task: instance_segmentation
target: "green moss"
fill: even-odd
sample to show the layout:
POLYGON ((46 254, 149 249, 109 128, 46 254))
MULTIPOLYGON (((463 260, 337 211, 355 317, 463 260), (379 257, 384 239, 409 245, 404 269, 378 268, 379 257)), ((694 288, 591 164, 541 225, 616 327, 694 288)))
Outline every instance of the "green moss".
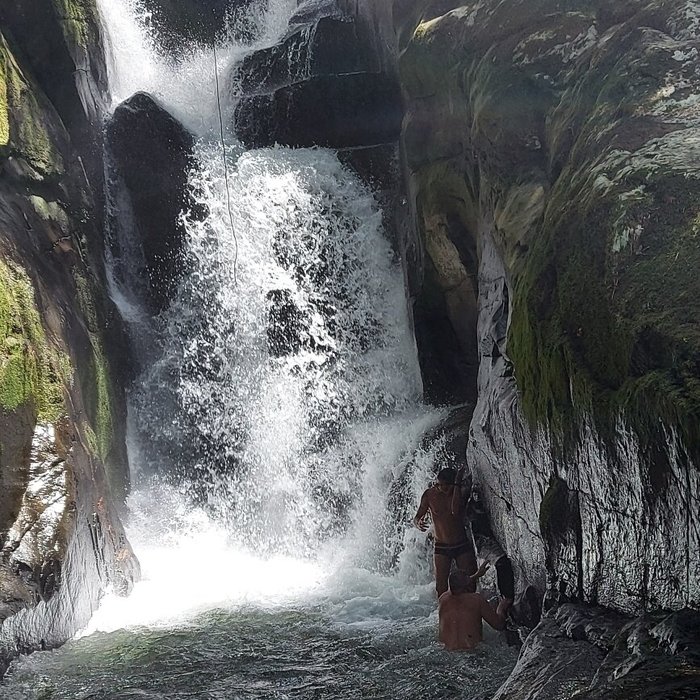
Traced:
POLYGON ((107 458, 111 447, 113 436, 112 408, 111 385, 108 367, 101 345, 93 338, 93 348, 95 361, 96 395, 96 406, 95 425, 98 449, 98 453, 104 462, 107 458))
POLYGON ((74 279, 78 304, 88 328, 92 353, 89 362, 88 392, 87 401, 94 437, 94 452, 105 462, 110 451, 113 438, 113 429, 112 408, 113 404, 112 387, 108 364, 105 356, 95 302, 97 291, 91 279, 74 270, 74 279))
MULTIPOLYGON (((594 48, 595 70, 584 59, 563 69, 558 51, 546 52, 591 27, 588 15, 551 13, 530 35, 532 8, 526 14, 495 5, 480 9, 475 5, 419 25, 400 59, 401 80, 415 109, 408 111, 405 138, 408 164, 414 173, 421 215, 456 215, 467 232, 489 224, 507 271, 512 303, 507 347, 520 391, 523 410, 532 426, 547 428, 562 451, 578 444, 581 422, 592 418, 600 434, 613 445, 620 416, 637 432, 643 450, 666 444, 665 429, 677 431, 688 450, 700 458, 700 214, 700 169, 686 150, 680 120, 664 124, 654 101, 674 61, 669 51, 645 39, 638 27, 594 48), (504 41, 486 43, 473 28, 472 10, 489 14, 487 22, 504 41)), ((663 471, 662 459, 655 459, 659 474, 663 471)))
MULTIPOLYGON (((5 145, 30 162, 33 166, 46 173, 62 172, 63 168, 62 158, 52 142, 43 120, 43 110, 39 103, 32 87, 23 74, 2 35, 0 35, 0 61, 2 82, 5 95, 6 133, 5 145)), ((0 124, 2 124, 2 107, 0 107, 0 124)))
POLYGON ((700 275, 700 246, 699 235, 700 189, 685 177, 629 173, 622 184, 602 196, 587 178, 581 188, 554 193, 537 245, 532 248, 517 280, 508 351, 513 361, 525 413, 531 423, 547 425, 564 445, 577 437, 577 428, 583 415, 592 416, 601 435, 614 438, 618 417, 625 417, 640 437, 643 448, 660 441, 659 422, 676 429, 689 450, 696 451, 700 408, 700 275), (625 245, 621 245, 620 228, 632 231, 625 245), (647 193, 643 196, 628 196, 630 192, 639 193, 642 180, 647 193), (677 206, 668 208, 671 197, 677 206))
POLYGON ((91 42, 97 15, 97 10, 94 0, 52 0, 54 6, 63 26, 66 39, 81 47, 87 47, 91 42))
POLYGON ((10 136, 9 114, 8 91, 6 77, 5 57, 4 53, 0 48, 0 147, 8 145, 10 136))
POLYGON ((99 330, 96 307, 95 306, 94 296, 96 292, 87 277, 74 269, 73 277, 76 289, 78 305, 82 313, 88 328, 91 334, 96 334, 99 330))
POLYGON ((39 419, 52 423, 65 413, 64 386, 70 376, 70 365, 67 357, 53 346, 46 338, 35 303, 33 290, 30 280, 18 266, 0 261, 0 409, 10 411, 28 402, 32 402, 36 408, 39 419))

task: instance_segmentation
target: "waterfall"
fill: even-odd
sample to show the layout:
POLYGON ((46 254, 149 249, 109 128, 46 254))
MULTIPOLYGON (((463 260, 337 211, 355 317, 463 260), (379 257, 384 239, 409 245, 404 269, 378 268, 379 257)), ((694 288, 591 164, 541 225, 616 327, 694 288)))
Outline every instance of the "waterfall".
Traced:
MULTIPOLYGON (((190 190, 208 214, 203 221, 183 212, 188 270, 169 307, 156 320, 142 349, 142 370, 129 395, 129 453, 136 484, 130 502, 129 535, 142 562, 146 579, 132 596, 138 604, 109 599, 91 625, 91 630, 172 616, 187 609, 310 588, 345 565, 385 574, 398 571, 404 580, 429 581, 420 534, 406 531, 405 522, 429 476, 442 443, 422 444, 423 435, 440 421, 444 414, 422 404, 422 385, 399 261, 383 230, 382 212, 372 191, 329 150, 276 148, 246 152, 226 133, 226 171, 219 131, 212 50, 195 48, 176 61, 160 55, 148 30, 148 18, 135 0, 101 0, 99 4, 112 52, 111 78, 114 106, 138 89, 151 92, 198 137, 190 190)), ((254 48, 274 43, 284 30, 297 2, 273 0, 259 17, 254 47, 229 40, 219 47, 220 84, 224 87, 229 68, 254 48)), ((112 282, 113 295, 133 333, 144 332, 133 298, 138 293, 112 282)), ((119 236, 128 235, 128 204, 111 192, 111 220, 122 218, 119 236)), ((233 111, 226 93, 221 93, 225 116, 233 111)), ((133 242, 121 242, 120 250, 133 250, 133 242)))

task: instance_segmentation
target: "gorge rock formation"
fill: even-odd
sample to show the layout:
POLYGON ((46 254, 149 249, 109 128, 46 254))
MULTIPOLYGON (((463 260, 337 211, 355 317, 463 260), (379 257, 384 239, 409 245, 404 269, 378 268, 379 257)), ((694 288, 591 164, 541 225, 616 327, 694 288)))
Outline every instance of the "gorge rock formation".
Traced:
MULTIPOLYGON (((375 189, 404 267, 427 398, 435 404, 463 404, 450 426, 480 488, 491 529, 515 566, 518 591, 533 590, 544 600, 545 617, 525 643, 520 662, 498 698, 623 698, 639 692, 662 698, 698 686, 697 633, 692 630, 700 600, 699 414, 700 334, 698 122, 700 11, 688 0, 607 2, 540 0, 331 0, 300 2, 287 34, 275 46, 251 53, 229 77, 228 88, 237 101, 234 128, 246 146, 330 146, 375 189)), ((99 259, 100 159, 91 139, 104 95, 104 65, 91 1, 32 2, 0 9, 0 222, 0 476, 1 593, 0 656, 60 642, 88 613, 106 581, 127 588, 137 568, 113 510, 124 488, 120 389, 104 349, 105 334, 114 328, 99 259), (86 572, 87 591, 76 593, 66 561, 86 572), (38 600, 60 610, 51 629, 38 600), (76 620, 62 612, 80 599, 76 620), (31 31, 39 17, 47 35, 31 31)), ((166 304, 178 272, 161 254, 172 241, 191 141, 185 131, 143 94, 123 106, 120 159, 139 213, 163 204, 161 237, 152 239, 156 311, 166 304), (157 166, 138 178, 145 150, 127 135, 131 124, 166 142, 157 166), (157 170, 168 174, 159 190, 144 190, 157 170)), ((212 21, 193 25, 195 3, 148 0, 160 30, 178 40, 212 41, 236 3, 212 2, 212 21)), ((267 338, 275 354, 293 343, 299 320, 290 299, 279 293, 272 302, 284 332, 267 338)), ((120 139, 118 119, 110 138, 120 139)))
POLYGON ((117 318, 106 299, 101 242, 101 180, 90 176, 100 172, 98 119, 106 86, 96 10, 91 2, 41 2, 5 3, 0 11, 0 378, 0 544, 0 673, 15 654, 58 645, 87 623, 106 584, 127 593, 139 569, 124 534, 117 514, 129 481, 125 455, 123 388, 117 378, 120 366, 107 358, 107 340, 117 354, 121 346, 117 318))
POLYGON ((572 597, 636 613, 648 608, 697 605, 700 597, 697 490, 698 366, 696 245, 698 173, 694 150, 697 125, 693 96, 698 87, 696 37, 684 3, 629 2, 615 12, 587 3, 561 11, 556 3, 474 3, 422 20, 403 49, 400 66, 408 101, 404 140, 424 240, 430 259, 444 260, 432 250, 449 248, 467 275, 475 268, 472 255, 456 254, 465 248, 478 251, 479 397, 468 454, 485 489, 494 523, 508 549, 516 553, 523 581, 572 597))

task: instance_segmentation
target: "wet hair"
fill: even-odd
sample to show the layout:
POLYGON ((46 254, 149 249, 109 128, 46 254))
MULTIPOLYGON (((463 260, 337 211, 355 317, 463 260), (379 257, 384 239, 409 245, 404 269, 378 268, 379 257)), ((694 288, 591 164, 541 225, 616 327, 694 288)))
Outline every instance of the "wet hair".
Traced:
POLYGON ((437 482, 453 485, 455 483, 456 473, 456 469, 448 467, 441 470, 437 475, 437 482))
POLYGON ((455 594, 458 594, 468 592, 474 592, 476 589, 476 581, 464 571, 457 569, 449 575, 448 583, 450 591, 455 594))

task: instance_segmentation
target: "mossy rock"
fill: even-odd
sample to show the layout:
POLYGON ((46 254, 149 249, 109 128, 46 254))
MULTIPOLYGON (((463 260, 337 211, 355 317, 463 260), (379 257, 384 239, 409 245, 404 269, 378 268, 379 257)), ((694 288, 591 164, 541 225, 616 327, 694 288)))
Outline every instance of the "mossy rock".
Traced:
POLYGON ((78 46, 85 48, 94 43, 99 17, 95 0, 52 0, 56 12, 64 30, 64 34, 67 40, 73 42, 78 46))
POLYGON ((64 168, 63 160, 56 145, 56 137, 62 140, 60 135, 52 133, 57 128, 48 126, 45 115, 50 106, 42 103, 45 99, 24 73, 12 53, 4 38, 0 33, 0 156, 15 155, 25 159, 36 169, 48 175, 61 174, 64 168))
POLYGON ((113 412, 115 404, 115 398, 113 394, 113 382, 105 352, 102 336, 102 324, 99 317, 98 306, 99 293, 92 279, 75 269, 73 275, 78 306, 88 331, 90 355, 85 360, 83 376, 87 379, 83 382, 86 405, 90 422, 87 432, 89 448, 106 463, 110 453, 114 436, 113 412))
POLYGON ((70 363, 66 355, 55 347, 46 337, 36 305, 32 284, 24 271, 18 265, 0 260, 0 409, 9 412, 30 401, 35 407, 40 421, 53 422, 65 413, 64 387, 69 384, 71 373, 70 363))
POLYGON ((523 410, 533 428, 546 427, 562 450, 576 449, 581 424, 592 419, 599 434, 613 443, 620 418, 633 427, 645 448, 659 440, 658 423, 679 434, 686 448, 700 459, 700 205, 697 131, 700 127, 689 96, 700 91, 691 37, 684 28, 683 3, 630 2, 611 12, 606 2, 572 2, 565 7, 551 0, 500 3, 463 2, 462 6, 419 23, 401 58, 401 78, 412 105, 405 123, 407 156, 417 187, 419 208, 460 212, 468 232, 476 238, 478 225, 490 227, 508 272, 512 302, 507 352, 515 372, 523 410))

